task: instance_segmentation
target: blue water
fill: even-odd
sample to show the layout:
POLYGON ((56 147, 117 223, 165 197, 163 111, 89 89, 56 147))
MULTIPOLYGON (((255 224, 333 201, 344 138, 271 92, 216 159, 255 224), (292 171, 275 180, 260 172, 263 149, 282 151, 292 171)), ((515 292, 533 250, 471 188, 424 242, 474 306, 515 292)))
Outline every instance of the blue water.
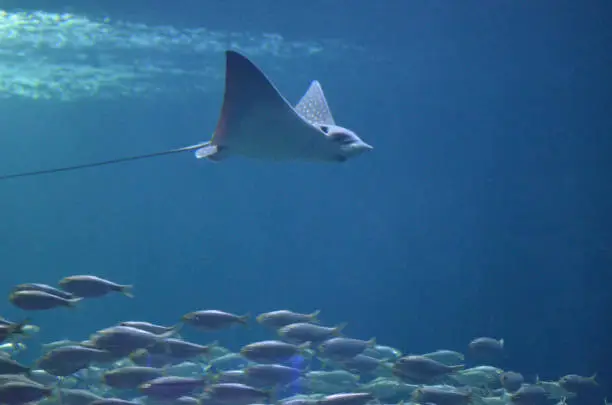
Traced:
MULTIPOLYGON (((20 8, 78 13, 145 24, 282 35, 288 41, 331 43, 319 55, 283 57, 244 52, 263 68, 289 100, 296 101, 314 78, 322 83, 337 121, 354 130, 376 149, 342 165, 270 164, 236 158, 219 164, 197 161, 188 154, 102 168, 0 183, 0 269, 3 289, 22 282, 55 282, 66 275, 88 273, 135 285, 136 299, 117 297, 88 302, 77 310, 33 316, 43 330, 41 340, 84 338, 97 329, 125 319, 173 323, 185 312, 203 308, 218 308, 242 314, 285 308, 309 312, 321 308, 324 323, 348 322, 347 333, 415 353, 443 348, 463 350, 473 337, 488 335, 505 338, 508 355, 502 366, 550 379, 569 373, 597 376, 610 396, 612 243, 612 167, 611 70, 609 3, 600 1, 479 2, 408 1, 355 2, 347 9, 344 2, 245 2, 237 0, 225 2, 180 2, 151 7, 140 1, 109 3, 104 7, 20 1, 20 8)), ((38 100, 15 96, 0 100, 0 173, 40 169, 167 149, 208 140, 220 111, 222 81, 219 77, 208 92, 189 91, 189 82, 176 80, 177 91, 149 97, 84 97, 74 101, 38 100)), ((267 335, 255 327, 247 334, 235 329, 220 336, 232 348, 267 335)), ((181 64, 223 66, 223 53, 201 55, 180 53, 181 64)), ((1 314, 17 319, 25 315, 5 304, 1 314)))

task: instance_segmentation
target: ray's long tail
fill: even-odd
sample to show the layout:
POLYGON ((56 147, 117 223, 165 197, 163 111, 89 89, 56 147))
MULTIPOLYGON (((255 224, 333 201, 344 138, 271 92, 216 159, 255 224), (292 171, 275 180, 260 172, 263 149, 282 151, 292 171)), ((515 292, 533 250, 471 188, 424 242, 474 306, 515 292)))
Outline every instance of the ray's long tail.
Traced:
POLYGON ((4 175, 0 175, 0 181, 5 180, 22 177, 29 177, 62 172, 73 171, 101 166, 109 165, 132 161, 157 157, 167 155, 180 153, 189 151, 193 151, 208 145, 211 142, 204 142, 197 144, 179 148, 146 154, 119 158, 103 161, 88 163, 77 165, 69 166, 18 173, 4 175))

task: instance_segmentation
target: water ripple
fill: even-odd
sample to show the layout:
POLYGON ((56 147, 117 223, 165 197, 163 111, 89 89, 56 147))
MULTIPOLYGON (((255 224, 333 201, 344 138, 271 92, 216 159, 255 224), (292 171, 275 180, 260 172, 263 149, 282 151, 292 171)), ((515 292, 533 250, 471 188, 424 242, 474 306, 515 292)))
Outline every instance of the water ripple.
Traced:
POLYGON ((0 99, 17 97, 30 99, 71 101, 84 98, 149 97, 153 95, 205 91, 218 84, 222 77, 223 59, 220 54, 227 49, 234 49, 252 56, 260 55, 283 59, 314 57, 323 57, 331 51, 337 52, 344 46, 341 42, 290 41, 277 34, 258 34, 212 31, 202 28, 179 29, 171 26, 151 26, 105 18, 97 20, 78 15, 49 13, 41 11, 27 12, 8 12, 0 10, 0 99))

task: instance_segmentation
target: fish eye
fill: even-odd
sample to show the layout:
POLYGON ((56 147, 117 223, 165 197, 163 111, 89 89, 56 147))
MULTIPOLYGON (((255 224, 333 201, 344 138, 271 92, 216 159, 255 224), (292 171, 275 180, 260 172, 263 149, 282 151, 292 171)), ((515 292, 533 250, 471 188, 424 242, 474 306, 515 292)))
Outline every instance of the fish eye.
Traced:
POLYGON ((320 128, 325 134, 328 134, 329 130, 329 127, 324 125, 321 125, 320 128))

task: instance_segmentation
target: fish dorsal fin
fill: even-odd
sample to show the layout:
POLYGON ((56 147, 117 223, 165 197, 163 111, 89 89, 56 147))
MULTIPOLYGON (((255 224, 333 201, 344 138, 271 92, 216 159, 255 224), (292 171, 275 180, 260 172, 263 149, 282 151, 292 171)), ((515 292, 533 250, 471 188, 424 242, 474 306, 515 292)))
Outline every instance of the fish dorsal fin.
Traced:
POLYGON ((314 80, 307 91, 296 106, 295 109, 297 113, 301 115, 304 119, 312 124, 336 125, 326 100, 321 86, 319 82, 314 80))

